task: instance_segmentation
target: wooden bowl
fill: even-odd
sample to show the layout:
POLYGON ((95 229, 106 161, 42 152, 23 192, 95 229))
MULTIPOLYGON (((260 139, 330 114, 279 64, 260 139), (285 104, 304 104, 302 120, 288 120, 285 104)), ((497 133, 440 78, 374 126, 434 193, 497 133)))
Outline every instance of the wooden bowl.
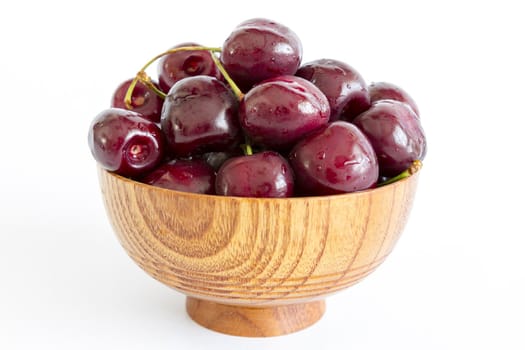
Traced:
POLYGON ((391 252, 406 223, 416 190, 418 173, 392 184, 370 190, 355 193, 329 196, 280 199, 245 198, 203 195, 173 191, 139 183, 100 169, 99 176, 104 201, 110 221, 122 246, 133 260, 152 277, 187 296, 186 310, 192 319, 203 326, 222 333, 244 336, 274 336, 298 331, 318 321, 325 312, 325 297, 357 283, 379 266, 391 252))

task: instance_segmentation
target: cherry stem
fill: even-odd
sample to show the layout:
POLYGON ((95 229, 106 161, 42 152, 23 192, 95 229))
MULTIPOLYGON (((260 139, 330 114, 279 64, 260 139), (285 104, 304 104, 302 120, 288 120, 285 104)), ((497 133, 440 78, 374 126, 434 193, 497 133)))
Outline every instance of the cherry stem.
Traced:
MULTIPOLYGON (((239 101, 240 101, 244 98, 244 94, 233 80, 224 67, 220 61, 213 52, 210 52, 212 58, 215 64, 227 82, 239 101)), ((253 152, 249 138, 245 134, 245 143, 241 145, 244 155, 249 156, 253 155, 253 152)))
POLYGON ((242 144, 241 147, 243 151, 244 155, 249 156, 253 155, 253 151, 251 145, 248 143, 244 143, 246 144, 242 144))
POLYGON ((214 62, 221 73, 238 99, 240 101, 243 99, 244 95, 237 85, 230 76, 218 58, 215 56, 213 52, 210 52, 211 55, 214 62))
POLYGON ((408 177, 414 174, 421 169, 423 164, 420 160, 415 160, 410 166, 410 167, 399 174, 377 185, 379 186, 377 187, 387 185, 395 182, 408 177))
POLYGON ((162 91, 156 86, 148 75, 143 71, 142 71, 137 74, 137 77, 138 75, 140 81, 161 98, 165 99, 166 95, 163 91, 162 91))
POLYGON ((148 61, 140 70, 132 81, 127 91, 124 99, 125 103, 128 108, 132 108, 132 95, 135 87, 139 80, 142 82, 152 90, 158 95, 164 99, 166 95, 157 88, 156 88, 150 78, 145 72, 148 67, 157 60, 162 57, 169 54, 181 51, 208 51, 212 52, 212 57, 214 57, 213 52, 221 52, 221 48, 215 47, 193 46, 182 46, 184 47, 179 47, 168 50, 157 55, 148 61))

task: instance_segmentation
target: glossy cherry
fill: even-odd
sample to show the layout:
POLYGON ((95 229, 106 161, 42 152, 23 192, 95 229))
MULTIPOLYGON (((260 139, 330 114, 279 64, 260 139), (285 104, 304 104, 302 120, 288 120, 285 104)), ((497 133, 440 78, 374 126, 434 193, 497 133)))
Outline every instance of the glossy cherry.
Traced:
POLYGON ((180 159, 168 162, 161 165, 143 177, 141 182, 155 186, 178 191, 205 194, 215 194, 215 170, 203 160, 199 159, 185 160, 180 159))
POLYGON ((328 101, 322 92, 310 82, 302 78, 294 76, 281 76, 276 78, 269 79, 255 86, 244 96, 239 109, 239 116, 242 128, 254 143, 278 150, 287 149, 308 133, 327 123, 330 116, 330 109, 328 101))
POLYGON ((298 143, 292 150, 289 157, 291 165, 296 175, 296 185, 302 195, 324 195, 358 191, 372 187, 377 183, 379 170, 376 156, 372 146, 363 133, 354 125, 345 121, 334 121, 309 135, 298 143))
POLYGON ((220 59, 227 71, 243 91, 247 91, 253 85, 263 80, 282 75, 293 75, 299 67, 302 59, 302 45, 297 35, 287 27, 271 20, 260 18, 255 18, 244 22, 238 25, 224 42, 220 59))
POLYGON ((231 158, 222 165, 217 174, 216 183, 216 193, 221 195, 245 197, 260 197, 273 198, 292 197, 294 189, 294 179, 293 172, 287 160, 277 153, 272 151, 265 151, 259 153, 231 158))
POLYGON ((121 175, 131 177, 137 176, 151 170, 160 163, 164 155, 164 145, 163 134, 157 125, 136 112, 117 108, 109 108, 98 114, 91 124, 88 135, 88 144, 93 155, 100 165, 109 171, 113 171, 121 175))
MULTIPOLYGON (((201 50, 196 50, 194 51, 180 51, 171 53, 160 58, 158 62, 157 68, 159 80, 159 85, 163 92, 168 93, 170 88, 178 81, 184 78, 199 75, 206 75, 221 79, 222 75, 220 73, 211 56, 210 52, 201 50)), ((174 48, 194 46, 202 46, 198 44, 189 42, 174 46, 174 48)))
POLYGON ((416 103, 412 97, 404 90, 400 87, 394 84, 386 82, 372 82, 368 88, 371 102, 382 100, 390 99, 399 101, 408 104, 418 116, 420 116, 418 107, 416 103))
POLYGON ((144 84, 139 81, 135 86, 131 98, 131 108, 128 108, 125 102, 125 96, 133 79, 128 79, 119 85, 112 96, 111 107, 131 110, 139 113, 144 117, 154 122, 160 122, 160 116, 162 107, 164 100, 144 84))
POLYGON ((330 120, 333 121, 341 118, 342 115, 345 120, 350 120, 370 107, 370 99, 366 83, 358 71, 346 63, 332 59, 320 59, 302 65, 297 72, 296 75, 304 78, 310 81, 320 89, 325 95, 330 103, 331 115, 330 120))
POLYGON ((372 144, 377 155, 380 168, 380 175, 388 177, 394 176, 408 168, 415 160, 423 160, 426 153, 426 137, 419 118, 412 109, 405 103, 393 100, 381 100, 373 103, 371 108, 354 119, 353 123, 365 134, 372 144))
POLYGON ((224 151, 233 149, 242 139, 237 113, 238 109, 237 99, 226 85, 217 79, 209 76, 197 76, 185 78, 179 81, 171 88, 163 106, 161 118, 161 125, 166 137, 172 155, 179 157, 201 154, 212 151, 224 151))

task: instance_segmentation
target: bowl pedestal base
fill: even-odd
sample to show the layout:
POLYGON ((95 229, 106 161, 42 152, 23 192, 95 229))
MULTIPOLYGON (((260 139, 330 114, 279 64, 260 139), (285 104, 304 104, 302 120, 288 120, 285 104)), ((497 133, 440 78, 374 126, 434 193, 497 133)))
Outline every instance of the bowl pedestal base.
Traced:
POLYGON ((317 322, 323 316, 325 309, 325 300, 318 300, 304 303, 263 307, 258 307, 240 306, 221 304, 191 297, 187 297, 186 302, 186 309, 188 314, 195 322, 208 329, 222 333, 232 335, 248 337, 262 337, 277 336, 295 332, 303 329, 317 322))

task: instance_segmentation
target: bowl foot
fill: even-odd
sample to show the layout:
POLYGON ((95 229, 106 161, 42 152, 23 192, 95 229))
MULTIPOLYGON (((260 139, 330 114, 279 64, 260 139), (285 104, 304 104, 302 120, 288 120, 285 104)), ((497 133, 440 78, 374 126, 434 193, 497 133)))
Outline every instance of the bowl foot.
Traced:
POLYGON ((186 304, 186 309, 189 316, 197 323, 206 328, 222 333, 239 336, 250 337, 264 337, 277 336, 295 332, 303 329, 317 322, 323 316, 325 309, 325 300, 320 300, 311 302, 295 304, 264 307, 256 307, 240 306, 221 304, 190 297, 187 297, 186 304))

